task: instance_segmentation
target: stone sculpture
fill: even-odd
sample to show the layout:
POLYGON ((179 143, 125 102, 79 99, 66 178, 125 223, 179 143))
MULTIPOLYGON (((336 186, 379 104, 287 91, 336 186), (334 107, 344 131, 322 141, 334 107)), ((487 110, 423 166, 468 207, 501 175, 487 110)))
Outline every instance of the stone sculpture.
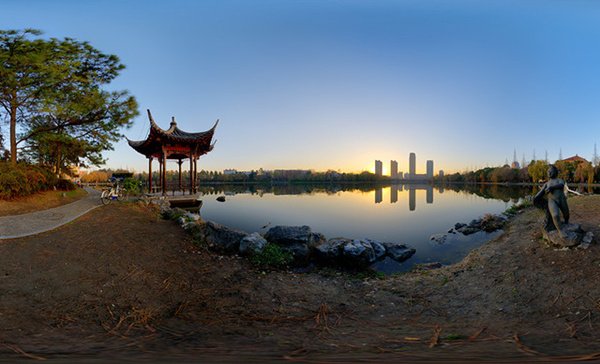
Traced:
POLYGON ((539 208, 545 209, 546 215, 544 230, 548 231, 557 230, 560 236, 564 238, 561 228, 563 224, 568 224, 570 215, 566 196, 564 191, 566 182, 558 177, 558 170, 554 165, 550 165, 547 172, 549 179, 541 188, 534 198, 534 205, 539 208))
MULTIPOLYGON (((554 165, 550 165, 548 169, 548 180, 534 197, 533 201, 535 206, 541 209, 545 210, 545 219, 542 231, 543 237, 553 245, 563 247, 570 247, 578 245, 584 240, 584 232, 579 224, 573 224, 569 223, 570 214, 566 196, 567 186, 564 180, 558 178, 558 170, 554 165)), ((585 241, 589 237, 586 235, 585 241)))

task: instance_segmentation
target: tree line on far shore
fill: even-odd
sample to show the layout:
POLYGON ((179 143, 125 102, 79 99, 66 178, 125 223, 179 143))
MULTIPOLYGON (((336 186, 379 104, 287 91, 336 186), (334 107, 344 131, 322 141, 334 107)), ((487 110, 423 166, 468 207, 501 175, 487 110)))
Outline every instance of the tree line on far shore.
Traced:
MULTIPOLYGON (((474 171, 470 171, 446 175, 442 177, 436 177, 436 182, 463 183, 539 183, 547 180, 547 171, 550 164, 543 160, 530 161, 532 162, 528 166, 521 168, 512 168, 507 165, 499 167, 487 167, 474 171)), ((600 165, 593 166, 590 162, 580 160, 574 161, 558 160, 553 164, 559 169, 559 177, 569 183, 584 183, 591 184, 600 182, 600 165)))
MULTIPOLYGON (((286 170, 264 171, 260 169, 247 172, 224 173, 220 171, 212 171, 202 170, 198 172, 198 180, 202 183, 209 183, 213 182, 226 183, 277 183, 300 182, 369 182, 388 182, 390 179, 386 176, 378 176, 370 172, 352 173, 343 173, 331 170, 323 172, 308 171, 300 170, 286 170)), ((82 183, 92 183, 105 182, 111 177, 113 173, 122 173, 128 171, 122 170, 101 169, 80 175, 82 183)), ((179 172, 174 170, 167 170, 166 173, 167 184, 171 186, 178 184, 179 180, 179 172)), ((145 183, 148 181, 148 172, 134 173, 134 178, 145 183)), ((189 179, 189 171, 182 171, 182 183, 184 187, 189 179)), ((159 178, 158 173, 153 173, 153 184, 157 185, 159 178)))
MULTIPOLYGON (((371 172, 351 173, 345 173, 332 170, 321 172, 306 170, 281 170, 267 171, 260 169, 247 172, 227 172, 202 170, 198 172, 198 180, 202 183, 298 183, 306 182, 313 183, 347 182, 352 183, 392 183, 396 181, 387 176, 378 176, 371 172)), ((530 163, 526 168, 512 168, 507 165, 499 167, 489 167, 473 171, 446 175, 442 177, 436 176, 432 182, 439 183, 539 183, 547 180, 548 162, 541 160, 537 160, 530 163)), ((596 183, 600 181, 600 166, 593 167, 591 163, 582 161, 557 161, 553 164, 559 169, 559 177, 570 183, 596 183)), ((83 183, 94 183, 107 181, 113 173, 127 172, 128 171, 104 169, 80 175, 83 183)), ((176 186, 179 182, 179 172, 174 170, 167 170, 166 175, 168 186, 176 186)), ((134 173, 133 178, 145 184, 148 180, 148 175, 145 171, 141 173, 134 173)), ((189 179, 189 171, 182 171, 182 183, 185 188, 189 179)), ((158 173, 153 173, 153 184, 157 185, 159 178, 158 173)), ((423 181, 427 183, 432 181, 423 181)))

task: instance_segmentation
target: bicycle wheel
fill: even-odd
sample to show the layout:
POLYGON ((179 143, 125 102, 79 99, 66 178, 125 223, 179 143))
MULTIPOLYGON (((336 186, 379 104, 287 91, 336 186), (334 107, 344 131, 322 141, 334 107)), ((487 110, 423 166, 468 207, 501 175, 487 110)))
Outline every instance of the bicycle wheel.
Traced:
POLYGON ((103 190, 101 196, 101 200, 104 205, 106 205, 110 204, 111 200, 110 191, 108 190, 103 190))
POLYGON ((128 197, 127 193, 123 191, 119 191, 118 195, 117 197, 118 201, 123 201, 128 199, 128 197))

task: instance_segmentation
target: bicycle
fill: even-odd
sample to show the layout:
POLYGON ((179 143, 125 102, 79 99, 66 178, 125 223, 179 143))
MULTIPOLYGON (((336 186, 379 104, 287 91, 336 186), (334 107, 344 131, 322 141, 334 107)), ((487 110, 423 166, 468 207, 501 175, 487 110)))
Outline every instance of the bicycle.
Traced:
POLYGON ((108 180, 114 184, 108 189, 104 189, 101 194, 101 200, 104 205, 108 205, 114 200, 122 201, 127 198, 124 193, 124 189, 120 185, 121 180, 116 178, 112 178, 108 180))

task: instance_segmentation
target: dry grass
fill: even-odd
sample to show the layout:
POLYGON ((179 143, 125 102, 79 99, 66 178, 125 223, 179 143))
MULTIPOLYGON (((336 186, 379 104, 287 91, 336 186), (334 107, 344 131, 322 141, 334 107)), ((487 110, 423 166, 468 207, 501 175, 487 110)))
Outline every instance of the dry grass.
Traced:
POLYGON ((53 208, 73 202, 86 196, 87 192, 82 189, 78 189, 71 191, 47 191, 38 193, 34 195, 9 201, 0 200, 0 216, 6 216, 17 215, 53 208))

